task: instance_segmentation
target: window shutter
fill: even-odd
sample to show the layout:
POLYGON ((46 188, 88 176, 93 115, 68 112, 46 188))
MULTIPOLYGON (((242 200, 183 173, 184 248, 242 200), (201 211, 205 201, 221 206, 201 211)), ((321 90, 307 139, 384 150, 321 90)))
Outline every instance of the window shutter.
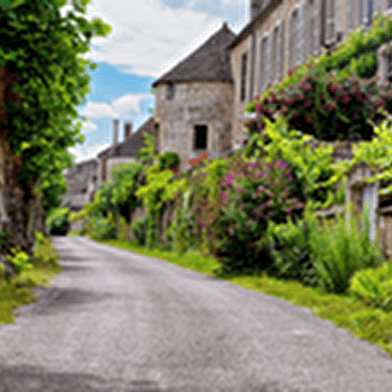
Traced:
POLYGON ((347 25, 346 35, 347 34, 353 29, 353 12, 352 1, 354 0, 345 0, 347 1, 346 6, 347 15, 346 13, 347 25))
POLYGON ((289 68, 292 66, 290 60, 290 47, 292 23, 292 13, 290 13, 286 24, 286 32, 285 59, 285 63, 288 67, 289 68))
POLYGON ((277 45, 276 52, 276 80, 279 81, 282 79, 282 58, 281 54, 282 50, 283 27, 283 25, 282 21, 280 21, 278 27, 277 45))
POLYGON ((271 30, 271 32, 267 35, 266 58, 266 75, 265 79, 266 83, 265 84, 265 88, 268 88, 271 84, 271 69, 272 41, 272 36, 273 30, 271 30))
MULTIPOLYGON (((313 43, 312 54, 313 56, 317 56, 320 52, 320 25, 319 21, 320 15, 320 11, 321 1, 319 0, 314 0, 313 11, 313 43)), ((346 0, 349 1, 351 0, 346 0)))
POLYGON ((297 49, 296 64, 299 64, 305 61, 305 52, 304 47, 305 42, 304 38, 305 34, 304 35, 305 20, 304 15, 305 17, 305 8, 304 10, 305 4, 303 3, 299 8, 298 13, 298 17, 296 27, 296 34, 295 34, 297 42, 297 49))
POLYGON ((258 76, 258 93, 260 93, 263 91, 263 87, 264 83, 263 77, 264 71, 263 73, 264 68, 263 47, 263 39, 261 39, 259 45, 259 57, 258 76))
POLYGON ((335 28, 334 7, 334 1, 332 0, 327 0, 327 7, 326 34, 326 43, 329 44, 333 42, 334 40, 335 32, 335 28))

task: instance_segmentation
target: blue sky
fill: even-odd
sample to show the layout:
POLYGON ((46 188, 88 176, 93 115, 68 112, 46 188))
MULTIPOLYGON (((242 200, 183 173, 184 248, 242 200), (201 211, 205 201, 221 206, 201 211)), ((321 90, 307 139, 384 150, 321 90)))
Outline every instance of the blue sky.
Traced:
MULTIPOLYGON (((76 163, 93 157, 112 144, 113 130, 113 118, 117 117, 120 121, 119 141, 122 141, 124 122, 133 122, 133 132, 150 117, 149 108, 154 108, 154 96, 150 92, 152 83, 198 47, 220 28, 224 21, 237 34, 249 20, 249 0, 91 0, 86 18, 99 17, 112 26, 112 31, 107 38, 95 38, 92 42, 91 51, 83 57, 94 60, 99 66, 96 70, 90 71, 91 77, 90 93, 87 97, 86 105, 78 107, 79 114, 88 117, 88 122, 84 123, 82 133, 87 137, 83 144, 70 149, 75 158, 76 163)), ((62 11, 67 13, 67 6, 62 11)))

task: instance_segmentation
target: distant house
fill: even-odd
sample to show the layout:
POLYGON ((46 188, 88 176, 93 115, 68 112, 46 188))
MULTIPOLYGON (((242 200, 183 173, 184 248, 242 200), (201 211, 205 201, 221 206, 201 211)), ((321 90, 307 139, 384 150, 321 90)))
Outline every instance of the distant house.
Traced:
POLYGON ((229 54, 226 47, 235 39, 235 34, 225 25, 194 52, 151 85, 156 89, 155 98, 155 117, 159 132, 159 153, 173 151, 179 154, 181 160, 180 171, 184 172, 190 167, 188 161, 199 156, 206 151, 211 159, 218 157, 231 149, 231 137, 233 117, 233 97, 234 93, 229 54))
POLYGON ((98 188, 98 183, 97 172, 98 162, 96 158, 77 164, 66 172, 64 176, 67 183, 67 193, 62 198, 62 207, 68 206, 71 213, 72 212, 79 212, 84 206, 84 205, 92 201, 94 194, 98 188))
POLYGON ((144 133, 155 137, 155 143, 154 154, 158 154, 158 145, 159 141, 158 134, 158 128, 153 117, 151 117, 141 125, 136 132, 131 133, 132 128, 132 124, 126 123, 124 127, 124 141, 118 144, 118 120, 114 120, 113 135, 113 145, 101 152, 98 156, 99 161, 98 172, 99 183, 112 180, 112 170, 119 165, 125 163, 136 161, 136 155, 144 145, 144 133))

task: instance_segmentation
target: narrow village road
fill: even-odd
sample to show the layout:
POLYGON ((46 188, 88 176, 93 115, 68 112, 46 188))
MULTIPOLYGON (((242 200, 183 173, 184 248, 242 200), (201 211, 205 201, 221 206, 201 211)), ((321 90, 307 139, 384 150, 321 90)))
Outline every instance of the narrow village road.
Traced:
POLYGON ((51 288, 38 290, 39 301, 19 310, 16 325, 0 326, 0 392, 231 392, 392 392, 392 359, 377 348, 313 316, 310 312, 274 298, 237 287, 226 282, 176 267, 158 260, 105 246, 80 237, 68 238, 56 237, 53 242, 60 254, 64 271, 51 284, 51 288))

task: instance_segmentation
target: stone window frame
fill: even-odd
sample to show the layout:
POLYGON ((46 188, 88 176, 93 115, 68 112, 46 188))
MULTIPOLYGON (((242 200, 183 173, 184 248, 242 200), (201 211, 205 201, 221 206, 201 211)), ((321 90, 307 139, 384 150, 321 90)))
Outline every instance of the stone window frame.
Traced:
POLYGON ((241 55, 241 72, 240 77, 241 75, 240 94, 240 100, 241 102, 245 101, 246 97, 246 80, 247 70, 247 66, 248 60, 247 62, 248 54, 247 52, 246 52, 241 55))
POLYGON ((174 83, 168 83, 167 88, 167 93, 166 98, 169 100, 173 100, 175 97, 176 90, 175 85, 174 83))
POLYGON ((193 149, 194 151, 199 150, 208 150, 208 133, 209 135, 208 128, 208 124, 194 124, 193 127, 194 132, 193 143, 193 149), (203 138, 205 142, 203 145, 205 145, 205 147, 199 147, 201 146, 197 143, 200 142, 200 136, 198 139, 198 129, 196 128, 200 128, 204 127, 205 129, 205 137, 203 134, 203 138))
POLYGON ((296 34, 292 34, 294 33, 294 29, 295 27, 295 33, 297 33, 298 29, 299 17, 299 12, 300 4, 295 4, 297 5, 293 6, 289 14, 287 22, 286 43, 286 63, 289 69, 296 65, 296 51, 295 44, 293 44, 296 40, 296 34), (296 26, 294 27, 294 15, 296 18, 296 26))
POLYGON ((389 80, 387 79, 391 78, 392 83, 392 40, 391 42, 383 45, 377 50, 377 57, 378 63, 377 76, 379 76, 378 85, 385 85, 389 80))

